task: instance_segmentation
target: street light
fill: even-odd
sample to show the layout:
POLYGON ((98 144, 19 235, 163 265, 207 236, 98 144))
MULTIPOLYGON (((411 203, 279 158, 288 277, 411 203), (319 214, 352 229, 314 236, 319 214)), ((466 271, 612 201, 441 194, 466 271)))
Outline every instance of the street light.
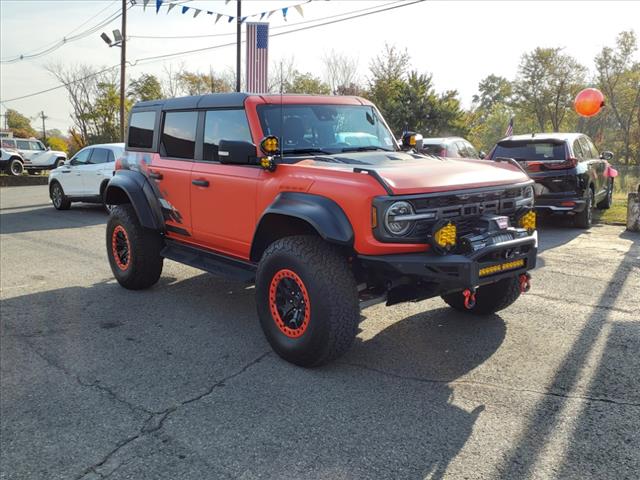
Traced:
POLYGON ((108 34, 103 32, 100 36, 105 43, 110 47, 116 46, 121 48, 120 77, 120 141, 125 142, 125 133, 125 78, 126 52, 126 24, 127 0, 122 0, 122 31, 117 29, 112 31, 114 40, 113 43, 108 34))

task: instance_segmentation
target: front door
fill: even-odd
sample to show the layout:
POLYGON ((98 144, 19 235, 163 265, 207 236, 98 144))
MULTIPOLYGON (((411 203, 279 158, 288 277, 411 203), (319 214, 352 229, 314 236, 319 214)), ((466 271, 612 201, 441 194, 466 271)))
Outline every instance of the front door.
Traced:
POLYGON ((87 196, 95 196, 100 194, 100 187, 105 178, 103 171, 108 162, 115 161, 113 154, 109 149, 103 148, 94 148, 89 162, 82 170, 83 194, 87 196))
POLYGON ((191 210, 194 239, 200 244, 229 255, 248 260, 256 222, 256 191, 262 168, 257 166, 220 164, 218 154, 219 140, 252 141, 245 111, 241 109, 225 110, 212 110, 205 112, 202 160, 196 162, 191 173, 191 210))

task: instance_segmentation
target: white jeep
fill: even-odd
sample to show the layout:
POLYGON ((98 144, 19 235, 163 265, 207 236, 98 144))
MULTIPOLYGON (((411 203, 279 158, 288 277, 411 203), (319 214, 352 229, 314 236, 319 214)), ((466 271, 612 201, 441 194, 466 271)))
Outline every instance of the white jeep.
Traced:
POLYGON ((22 157, 18 151, 13 149, 8 148, 4 148, 4 138, 2 144, 2 148, 0 148, 0 171, 5 172, 11 175, 17 176, 22 175, 24 168, 24 161, 22 157))
POLYGON ((18 151, 23 161, 24 168, 31 174, 37 174, 44 170, 50 170, 61 166, 67 159, 67 155, 65 152, 52 150, 45 146, 40 140, 32 139, 5 138, 2 141, 2 148, 18 151))

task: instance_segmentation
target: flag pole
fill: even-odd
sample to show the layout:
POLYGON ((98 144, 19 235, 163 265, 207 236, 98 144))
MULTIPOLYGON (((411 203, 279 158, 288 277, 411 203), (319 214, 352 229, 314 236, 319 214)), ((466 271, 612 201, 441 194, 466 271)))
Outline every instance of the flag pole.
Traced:
POLYGON ((236 91, 239 92, 241 91, 241 0, 237 0, 237 33, 236 72, 236 91))

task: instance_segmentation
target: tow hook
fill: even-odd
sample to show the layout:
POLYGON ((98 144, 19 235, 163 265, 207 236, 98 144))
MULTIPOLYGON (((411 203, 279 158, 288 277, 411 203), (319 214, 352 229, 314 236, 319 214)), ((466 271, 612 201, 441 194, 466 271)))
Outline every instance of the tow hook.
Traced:
POLYGON ((529 291, 531 287, 531 277, 529 273, 524 273, 519 276, 519 280, 520 290, 521 293, 525 293, 529 291))
POLYGON ((471 289, 466 289, 463 291, 464 301, 464 305, 466 309, 470 310, 474 308, 476 304, 476 291, 475 287, 471 289))

